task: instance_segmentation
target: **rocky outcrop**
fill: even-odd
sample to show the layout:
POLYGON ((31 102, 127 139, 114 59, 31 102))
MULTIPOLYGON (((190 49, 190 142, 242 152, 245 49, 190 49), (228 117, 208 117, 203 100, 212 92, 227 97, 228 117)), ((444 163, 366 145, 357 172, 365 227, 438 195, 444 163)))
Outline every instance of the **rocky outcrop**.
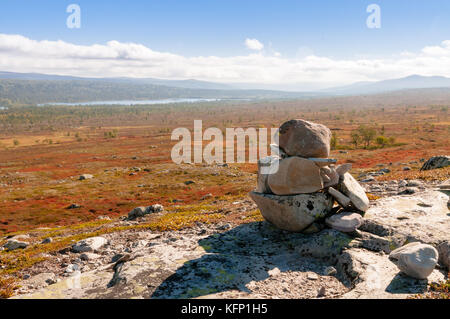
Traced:
POLYGON ((425 170, 429 170, 433 169, 442 168, 446 167, 450 165, 450 157, 448 156, 435 156, 431 158, 426 162, 425 162, 420 170, 422 171, 425 170))
POLYGON ((448 240, 449 236, 448 231, 450 228, 450 220, 449 211, 447 207, 448 195, 442 192, 431 189, 427 189, 416 194, 399 196, 390 196, 374 202, 364 215, 364 221, 359 230, 372 233, 385 238, 389 240, 393 249, 400 247, 406 242, 422 242, 436 247, 441 243, 448 240))
POLYGON ((76 243, 72 246, 72 251, 79 253, 92 252, 97 250, 103 246, 107 244, 107 240, 103 237, 93 237, 82 240, 76 243))
MULTIPOLYGON (((44 284, 46 275, 39 279, 34 289, 28 288, 34 283, 28 282, 22 287, 27 294, 16 297, 25 298, 262 298, 405 298, 413 294, 425 292, 429 283, 443 281, 448 271, 435 267, 427 279, 418 280, 403 273, 389 258, 390 253, 407 242, 419 241, 437 248, 447 241, 450 219, 446 205, 449 195, 432 189, 428 189, 415 194, 382 198, 373 202, 365 215, 363 225, 354 233, 345 233, 332 229, 324 229, 309 235, 281 230, 267 222, 254 222, 228 228, 207 224, 197 226, 179 231, 153 232, 148 230, 128 231, 103 235, 110 244, 99 248, 95 259, 78 261, 79 270, 59 276, 51 285, 44 284)), ((60 261, 54 260, 58 266, 60 261)))
POLYGON ((133 220, 140 217, 144 217, 146 215, 154 213, 162 212, 165 208, 163 206, 159 204, 155 204, 147 207, 138 207, 129 212, 128 217, 129 220, 133 220))
POLYGON ((352 248, 344 251, 340 256, 336 267, 340 278, 352 287, 349 291, 338 298, 343 299, 403 299, 412 295, 425 292, 429 283, 442 281, 445 277, 443 273, 435 269, 427 280, 418 281, 417 279, 404 275, 398 270, 397 266, 393 263, 382 253, 374 252, 359 248, 352 248))
POLYGON ((27 248, 29 244, 26 242, 15 239, 10 239, 12 240, 8 240, 3 246, 6 250, 10 251, 18 249, 23 249, 27 248))

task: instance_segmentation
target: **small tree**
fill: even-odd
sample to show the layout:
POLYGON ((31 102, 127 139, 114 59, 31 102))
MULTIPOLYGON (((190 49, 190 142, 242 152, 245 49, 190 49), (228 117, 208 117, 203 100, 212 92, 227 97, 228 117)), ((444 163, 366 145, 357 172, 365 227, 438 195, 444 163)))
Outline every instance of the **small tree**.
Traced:
POLYGON ((361 126, 360 126, 358 130, 360 134, 362 137, 362 139, 365 144, 365 148, 371 147, 370 146, 370 142, 375 139, 376 133, 375 129, 371 128, 368 128, 363 125, 361 126))
POLYGON ((359 148, 358 147, 358 145, 361 141, 361 137, 358 131, 353 131, 351 132, 351 136, 352 144, 356 145, 355 146, 355 149, 359 148))

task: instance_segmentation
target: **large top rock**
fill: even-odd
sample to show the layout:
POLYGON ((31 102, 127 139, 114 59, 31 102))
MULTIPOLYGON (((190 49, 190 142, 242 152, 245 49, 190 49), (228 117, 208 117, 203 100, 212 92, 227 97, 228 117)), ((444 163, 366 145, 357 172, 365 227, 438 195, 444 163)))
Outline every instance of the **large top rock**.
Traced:
POLYGON ((326 126, 307 121, 300 119, 296 120, 291 120, 282 124, 279 130, 279 146, 290 156, 294 156, 318 158, 328 158, 330 151, 331 131, 326 126))
POLYGON ((290 157, 280 161, 278 171, 275 173, 268 175, 268 186, 273 193, 279 195, 291 195, 309 193, 313 193, 318 191, 323 188, 323 184, 319 167, 312 161, 298 157, 290 157))

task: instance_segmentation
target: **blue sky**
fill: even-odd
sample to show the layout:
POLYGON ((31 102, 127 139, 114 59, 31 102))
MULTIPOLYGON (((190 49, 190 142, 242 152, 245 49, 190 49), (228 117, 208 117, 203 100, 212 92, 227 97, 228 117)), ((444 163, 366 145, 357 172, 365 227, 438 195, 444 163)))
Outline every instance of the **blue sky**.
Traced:
POLYGON ((265 46, 260 53, 267 55, 276 53, 287 59, 300 59, 310 55, 338 60, 355 59, 386 59, 404 52, 418 53, 427 46, 438 46, 444 41, 450 39, 450 1, 446 0, 373 0, 369 1, 347 0, 320 0, 316 1, 286 0, 271 1, 259 0, 151 0, 147 1, 127 0, 72 0, 68 1, 58 0, 0 0, 0 34, 17 34, 29 39, 39 41, 45 40, 54 41, 59 40, 76 45, 91 46, 97 44, 103 45, 112 40, 122 43, 137 43, 157 52, 169 53, 189 58, 203 56, 228 57, 245 56, 255 52, 244 45, 245 39, 256 39, 265 46), (66 7, 73 2, 81 6, 81 29, 67 29, 66 24, 66 7), (369 15, 366 11, 367 5, 377 3, 381 9, 381 29, 368 29, 365 21, 369 15))
POLYGON ((350 57, 360 55, 384 55, 409 50, 417 50, 427 45, 435 44, 450 37, 450 0, 411 0, 379 1, 331 0, 323 1, 281 0, 275 1, 253 0, 153 0, 147 1, 125 0, 74 0, 70 1, 54 0, 2 0, 0 6, 0 32, 23 35, 38 40, 64 40, 72 43, 83 44, 103 43, 110 40, 141 43, 158 51, 167 51, 188 56, 203 55, 213 55, 226 56, 246 53, 242 44, 246 37, 256 38, 264 43, 271 43, 273 48, 287 56, 294 56, 308 48, 316 54, 338 57, 350 57), (65 10, 70 3, 78 3, 82 10, 82 29, 66 29, 65 21, 68 15, 65 10), (382 29, 368 29, 365 22, 368 15, 365 8, 372 3, 380 4, 382 12, 382 29))

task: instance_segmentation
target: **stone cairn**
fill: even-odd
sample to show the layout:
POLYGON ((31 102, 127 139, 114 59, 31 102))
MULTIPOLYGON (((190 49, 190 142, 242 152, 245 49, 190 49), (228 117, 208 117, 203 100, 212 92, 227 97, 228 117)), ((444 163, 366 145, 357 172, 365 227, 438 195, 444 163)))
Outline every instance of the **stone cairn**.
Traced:
POLYGON ((329 158, 330 150, 331 132, 326 126, 299 119, 286 122, 279 129, 279 145, 271 145, 272 150, 278 154, 260 159, 258 163, 258 170, 257 189, 249 193, 251 198, 255 201, 264 218, 277 227, 284 230, 309 234, 322 230, 326 225, 334 229, 344 232, 353 232, 362 224, 364 212, 369 208, 369 201, 364 190, 348 171, 351 169, 351 164, 336 165, 337 160, 329 158), (270 171, 276 165, 279 169, 270 171))

